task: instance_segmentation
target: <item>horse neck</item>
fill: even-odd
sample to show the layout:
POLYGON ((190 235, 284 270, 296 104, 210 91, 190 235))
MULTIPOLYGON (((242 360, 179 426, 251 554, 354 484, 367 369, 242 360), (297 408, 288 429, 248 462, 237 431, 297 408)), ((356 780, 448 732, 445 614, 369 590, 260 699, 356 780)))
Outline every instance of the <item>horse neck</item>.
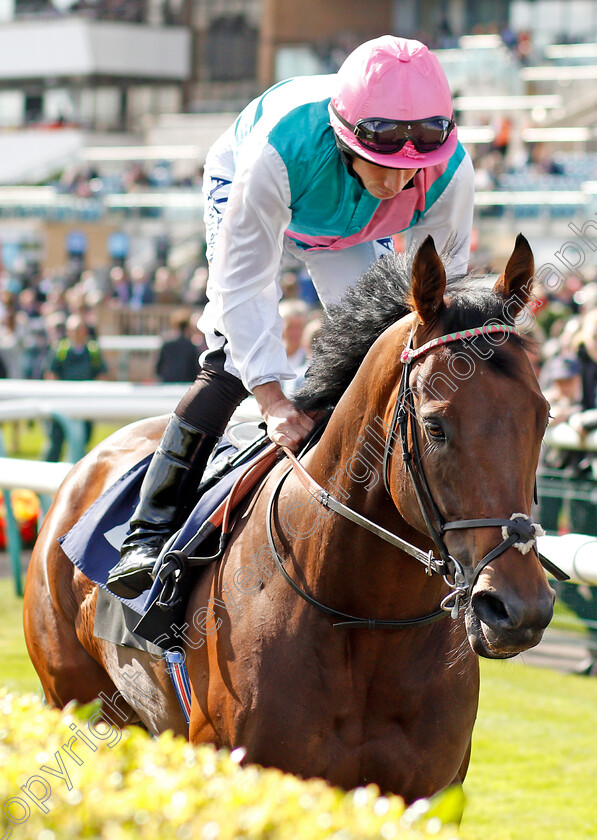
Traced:
MULTIPOLYGON (((399 359, 410 325, 410 320, 406 325, 398 324, 374 344, 354 379, 335 409, 320 442, 304 462, 310 474, 331 495, 349 507, 395 534, 425 550, 432 545, 429 537, 414 530, 403 518, 385 489, 383 473, 383 453, 398 391, 401 369, 399 359)), ((442 579, 430 581, 421 564, 376 536, 334 513, 325 516, 320 513, 318 530, 301 546, 294 544, 295 553, 303 554, 302 567, 311 586, 337 608, 362 614, 368 608, 372 617, 401 617, 400 606, 410 617, 437 608, 442 579), (318 548, 312 551, 309 544, 313 537, 318 548), (419 600, 413 609, 413 593, 419 600)), ((304 518, 313 520, 312 505, 304 518)))

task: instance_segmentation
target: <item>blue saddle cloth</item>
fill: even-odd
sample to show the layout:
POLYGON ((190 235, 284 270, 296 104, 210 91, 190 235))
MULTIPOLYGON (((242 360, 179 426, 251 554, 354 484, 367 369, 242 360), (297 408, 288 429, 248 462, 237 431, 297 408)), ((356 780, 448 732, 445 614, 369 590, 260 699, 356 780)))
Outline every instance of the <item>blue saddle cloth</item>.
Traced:
MULTIPOLYGON (((130 519, 138 503, 140 488, 152 456, 143 459, 122 476, 101 495, 66 534, 59 538, 60 545, 71 562, 96 584, 107 592, 106 584, 109 573, 119 560, 121 545, 128 531, 130 519)), ((238 477, 251 461, 262 452, 260 448, 255 454, 234 468, 202 495, 171 547, 172 550, 183 548, 195 534, 201 525, 213 512, 227 495, 238 477)), ((160 594, 163 585, 157 579, 150 590, 133 599, 118 599, 140 616, 144 615, 160 594)), ((239 451, 224 437, 210 465, 214 469, 223 461, 239 451)), ((264 438, 264 446, 268 444, 268 440, 264 438)), ((112 598, 118 598, 110 592, 112 598)))

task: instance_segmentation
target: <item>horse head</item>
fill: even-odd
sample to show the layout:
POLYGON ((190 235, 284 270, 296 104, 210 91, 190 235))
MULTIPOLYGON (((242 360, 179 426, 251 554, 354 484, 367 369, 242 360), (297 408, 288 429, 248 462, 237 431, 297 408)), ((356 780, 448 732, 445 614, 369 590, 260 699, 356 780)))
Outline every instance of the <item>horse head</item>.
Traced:
POLYGON ((525 238, 520 235, 505 270, 491 290, 446 283, 446 271, 430 237, 421 245, 412 263, 411 314, 395 325, 403 364, 401 390, 397 396, 397 409, 389 405, 386 420, 397 440, 386 465, 388 488, 402 517, 421 533, 431 533, 455 580, 454 614, 464 608, 468 641, 475 652, 488 658, 507 658, 537 644, 552 616, 554 596, 538 557, 535 537, 540 531, 530 518, 536 470, 549 409, 527 355, 524 337, 514 330, 514 321, 529 301, 534 268, 532 252, 525 238))

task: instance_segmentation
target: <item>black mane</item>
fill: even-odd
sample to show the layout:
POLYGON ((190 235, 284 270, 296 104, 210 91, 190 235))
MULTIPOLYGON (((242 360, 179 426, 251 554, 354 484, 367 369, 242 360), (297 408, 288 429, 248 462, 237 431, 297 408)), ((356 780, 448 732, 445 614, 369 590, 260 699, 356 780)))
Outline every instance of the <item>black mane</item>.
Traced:
MULTIPOLYGON (((378 260, 345 295, 339 303, 330 307, 314 343, 312 360, 303 384, 296 393, 292 401, 302 410, 333 408, 349 385, 372 344, 388 327, 413 310, 410 300, 411 268, 415 253, 411 251, 405 254, 393 254, 378 260)), ((485 278, 473 274, 447 280, 446 297, 447 306, 442 310, 439 325, 444 334, 477 327, 491 320, 513 323, 504 311, 504 299, 492 291, 485 278)), ((500 352, 494 352, 489 362, 507 375, 511 374, 508 356, 500 352)))

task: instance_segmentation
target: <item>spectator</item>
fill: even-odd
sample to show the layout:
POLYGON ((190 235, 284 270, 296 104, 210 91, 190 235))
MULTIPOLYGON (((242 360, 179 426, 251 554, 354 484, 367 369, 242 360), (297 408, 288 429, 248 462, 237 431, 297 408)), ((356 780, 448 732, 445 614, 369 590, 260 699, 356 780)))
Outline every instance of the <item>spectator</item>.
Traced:
POLYGON ((46 329, 40 319, 35 319, 28 329, 23 342, 22 376, 26 379, 42 379, 47 366, 47 360, 49 349, 49 344, 46 329))
POLYGON ((111 288, 111 298, 123 305, 128 305, 131 297, 131 284, 123 268, 119 266, 114 266, 109 273, 109 281, 111 288))
POLYGON ((321 316, 315 315, 312 319, 307 322, 302 334, 302 345, 305 355, 305 361, 296 371, 296 379, 291 382, 292 388, 289 388, 288 394, 292 394, 304 384, 306 372, 310 364, 314 342, 321 328, 321 316))
MULTIPOLYGON (((305 302, 295 299, 280 302, 279 310, 283 320, 282 341, 287 356, 289 366, 295 374, 304 367, 307 358, 303 342, 303 332, 307 322, 308 308, 305 302)), ((294 390, 295 380, 285 380, 282 385, 286 395, 294 390)))
POLYGON ((491 146, 491 150, 497 152, 501 158, 503 162, 507 155, 512 138, 513 123, 508 116, 501 116, 496 124, 495 136, 491 146))
POLYGON ((584 316, 581 325, 578 348, 578 357, 580 362, 582 382, 582 410, 597 408, 597 309, 593 309, 584 316))
POLYGON ((143 306, 154 302, 154 294, 150 279, 146 271, 140 266, 135 266, 131 272, 131 290, 129 304, 131 308, 137 309, 143 306))
POLYGON ((66 337, 66 325, 67 317, 64 312, 60 311, 50 312, 44 319, 45 329, 48 346, 55 347, 62 340, 66 337))
POLYGON ((167 266, 159 266, 155 272, 154 285, 155 302, 161 304, 173 304, 180 303, 180 291, 177 287, 177 281, 172 272, 167 266))
POLYGON ((299 297, 299 291, 297 274, 293 271, 286 271, 281 274, 280 282, 283 298, 285 300, 292 300, 299 297))
POLYGON ((32 318, 39 316, 39 303, 37 300, 36 295, 34 290, 30 288, 27 288, 22 290, 18 297, 18 308, 32 318))
POLYGON ((579 411, 581 406, 582 386, 579 361, 573 356, 565 355, 554 357, 546 362, 541 373, 541 379, 543 391, 551 406, 550 413, 551 413, 550 424, 553 426, 563 422, 567 422, 571 415, 579 411))
POLYGON ((200 370, 198 348, 191 338, 191 324, 188 310, 180 309, 172 313, 171 320, 172 333, 165 337, 157 360, 155 372, 160 381, 168 383, 181 382, 193 382, 200 370))
MULTIPOLYGON (((89 338, 88 329, 82 317, 77 314, 69 316, 66 322, 67 337, 59 341, 50 359, 44 378, 50 380, 75 381, 84 381, 107 378, 107 368, 96 341, 89 338)), ((64 432, 60 424, 53 420, 49 424, 49 445, 45 454, 45 461, 59 461, 61 456, 64 442, 64 432)), ((85 423, 85 442, 89 441, 92 431, 92 422, 88 420, 85 423)))

